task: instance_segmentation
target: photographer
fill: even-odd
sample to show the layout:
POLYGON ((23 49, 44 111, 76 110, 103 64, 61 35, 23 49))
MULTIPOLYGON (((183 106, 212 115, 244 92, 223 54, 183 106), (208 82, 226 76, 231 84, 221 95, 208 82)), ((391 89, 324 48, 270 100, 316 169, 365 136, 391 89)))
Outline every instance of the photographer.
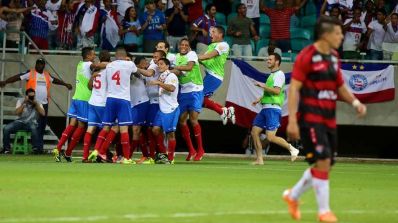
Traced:
POLYGON ((16 113, 19 117, 18 119, 8 124, 4 127, 3 136, 3 149, 2 153, 10 153, 10 135, 18 131, 23 130, 31 132, 31 137, 32 151, 35 153, 42 150, 42 148, 38 148, 40 142, 38 128, 38 121, 39 117, 45 115, 45 111, 43 107, 40 103, 36 101, 35 96, 35 90, 31 88, 26 90, 26 97, 18 100, 16 106, 16 113))

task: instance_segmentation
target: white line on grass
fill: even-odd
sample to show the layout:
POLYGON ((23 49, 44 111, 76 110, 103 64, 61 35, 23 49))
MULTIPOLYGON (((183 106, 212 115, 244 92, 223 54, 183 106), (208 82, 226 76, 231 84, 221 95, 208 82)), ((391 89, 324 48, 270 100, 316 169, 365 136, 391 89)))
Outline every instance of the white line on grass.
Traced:
MULTIPOLYGON (((174 218, 183 218, 206 217, 224 216, 245 215, 286 215, 289 213, 287 211, 277 210, 266 210, 264 211, 239 211, 217 212, 208 213, 204 212, 190 213, 178 213, 162 215, 158 214, 129 214, 118 216, 95 216, 77 217, 79 216, 71 217, 34 217, 12 218, 0 218, 0 223, 6 223, 35 222, 92 222, 110 220, 118 219, 133 220, 155 219, 174 218)), ((392 215, 398 214, 398 210, 386 210, 382 211, 362 210, 346 210, 342 211, 336 211, 340 214, 360 215, 367 214, 367 215, 394 214, 392 215)), ((318 212, 314 210, 305 210, 301 213, 308 214, 315 214, 318 212)))

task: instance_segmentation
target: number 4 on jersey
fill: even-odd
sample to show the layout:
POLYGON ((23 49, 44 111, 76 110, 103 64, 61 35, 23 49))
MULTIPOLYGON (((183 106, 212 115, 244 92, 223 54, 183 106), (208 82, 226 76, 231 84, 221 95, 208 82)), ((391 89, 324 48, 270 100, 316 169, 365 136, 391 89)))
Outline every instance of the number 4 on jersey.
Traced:
POLYGON ((116 85, 120 85, 120 71, 115 72, 112 76, 112 80, 116 80, 116 85))

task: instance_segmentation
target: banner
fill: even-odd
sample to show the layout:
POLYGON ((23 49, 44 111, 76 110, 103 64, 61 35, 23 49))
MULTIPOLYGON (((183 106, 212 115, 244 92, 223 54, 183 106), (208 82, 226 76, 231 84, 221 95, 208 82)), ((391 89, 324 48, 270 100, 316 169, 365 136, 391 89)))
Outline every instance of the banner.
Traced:
POLYGON ((386 64, 361 64, 343 63, 342 66, 342 71, 345 82, 351 91, 361 102, 366 103, 374 103, 381 102, 390 101, 394 100, 395 95, 394 74, 394 66, 386 64))
MULTIPOLYGON (((231 73, 231 77, 229 85, 228 90, 226 101, 226 106, 233 106, 235 109, 236 120, 236 124, 242 127, 250 128, 257 113, 261 111, 261 105, 259 104, 253 107, 252 103, 257 99, 263 95, 263 89, 259 87, 255 86, 255 82, 265 83, 266 80, 270 74, 260 72, 254 68, 246 62, 241 60, 234 60, 233 58, 232 62, 231 73)), ((283 106, 282 113, 282 130, 286 126, 287 116, 288 115, 287 108, 287 99, 286 99, 283 106)), ((289 86, 290 82, 291 73, 285 73, 285 94, 287 98, 287 90, 289 86)))

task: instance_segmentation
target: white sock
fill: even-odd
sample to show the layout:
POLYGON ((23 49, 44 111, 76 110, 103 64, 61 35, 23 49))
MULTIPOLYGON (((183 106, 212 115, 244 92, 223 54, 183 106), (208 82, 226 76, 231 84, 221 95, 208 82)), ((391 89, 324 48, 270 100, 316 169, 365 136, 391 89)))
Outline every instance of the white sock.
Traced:
POLYGON ((290 197, 295 200, 298 200, 300 196, 310 188, 311 188, 312 184, 312 176, 310 168, 308 168, 308 169, 304 171, 303 175, 301 178, 291 190, 290 197))
POLYGON ((322 179, 315 177, 313 177, 312 180, 313 188, 314 188, 320 214, 322 214, 330 211, 329 200, 329 180, 327 179, 322 179))

